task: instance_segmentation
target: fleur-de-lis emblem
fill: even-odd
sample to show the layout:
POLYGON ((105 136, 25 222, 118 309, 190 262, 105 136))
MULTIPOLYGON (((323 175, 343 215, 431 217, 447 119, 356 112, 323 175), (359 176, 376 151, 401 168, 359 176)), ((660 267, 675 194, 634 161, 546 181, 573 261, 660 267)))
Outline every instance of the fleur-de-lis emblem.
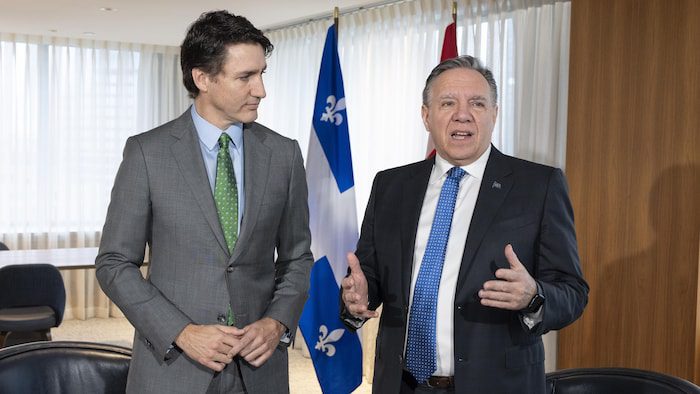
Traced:
POLYGON ((325 353, 329 357, 335 356, 336 348, 330 343, 337 342, 343 335, 345 330, 342 328, 336 329, 329 333, 328 334, 328 329, 325 325, 321 325, 319 329, 319 341, 315 344, 315 349, 325 353))
POLYGON ((345 104, 345 100, 346 99, 342 98, 336 102, 336 98, 333 94, 327 97, 327 104, 328 104, 325 108, 325 113, 322 114, 320 120, 323 121, 334 122, 337 127, 343 122, 343 116, 339 112, 346 108, 345 104))

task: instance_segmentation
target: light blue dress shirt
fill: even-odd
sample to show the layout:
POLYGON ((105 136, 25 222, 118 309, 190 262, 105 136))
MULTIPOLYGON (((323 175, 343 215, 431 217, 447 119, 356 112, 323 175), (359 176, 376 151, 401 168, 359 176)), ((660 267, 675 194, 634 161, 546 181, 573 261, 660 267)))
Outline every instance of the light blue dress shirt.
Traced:
MULTIPOLYGON (((199 139, 201 151, 212 193, 214 193, 217 162, 217 157, 219 149, 218 140, 222 132, 222 130, 207 121, 198 114, 194 105, 191 105, 191 114, 199 139)), ((240 234, 240 225, 243 217, 245 204, 244 173, 243 126, 240 122, 232 125, 227 129, 223 131, 228 134, 232 141, 232 145, 229 143, 229 152, 232 160, 238 191, 238 234, 240 234)))

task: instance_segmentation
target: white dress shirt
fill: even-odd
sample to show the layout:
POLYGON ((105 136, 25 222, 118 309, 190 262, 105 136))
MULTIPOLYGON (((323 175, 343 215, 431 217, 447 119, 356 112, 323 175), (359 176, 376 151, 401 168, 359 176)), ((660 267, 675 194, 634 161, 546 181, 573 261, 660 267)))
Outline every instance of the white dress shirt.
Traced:
MULTIPOLYGON (((486 151, 474 162, 461 168, 467 172, 460 182, 459 189, 455 205, 450 233, 447 245, 438 294, 436 324, 436 361, 437 369, 434 375, 439 376, 454 376, 454 303, 457 281, 468 232, 486 165, 491 151, 490 144, 486 151)), ((430 177, 419 220, 414 248, 414 255, 412 277, 409 300, 412 304, 414 289, 427 244, 442 186, 447 177, 447 172, 454 166, 437 154, 436 159, 430 177)))

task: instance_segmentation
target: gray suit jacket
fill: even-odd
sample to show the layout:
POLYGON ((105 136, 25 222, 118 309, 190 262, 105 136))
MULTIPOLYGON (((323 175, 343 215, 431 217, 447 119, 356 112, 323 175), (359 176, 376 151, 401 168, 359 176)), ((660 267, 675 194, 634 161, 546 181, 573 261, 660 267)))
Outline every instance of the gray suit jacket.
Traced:
MULTIPOLYGON (((310 268, 313 263, 308 222, 307 189, 302 157, 297 143, 255 123, 244 126, 245 205, 239 239, 232 254, 228 252, 201 154, 197 133, 188 110, 180 117, 155 129, 128 139, 113 189, 96 264, 96 274, 103 290, 121 309, 136 329, 127 392, 205 393, 214 373, 190 359, 177 348, 170 350, 176 337, 187 324, 223 324, 230 303, 238 328, 265 317, 272 317, 294 331, 307 296, 310 268), (147 278, 143 278, 139 269, 144 259, 144 250, 147 243, 151 247, 147 278)), ((286 348, 280 345, 271 358, 262 367, 254 368, 243 360, 239 362, 245 386, 252 393, 279 393, 288 391, 288 372, 286 348)))

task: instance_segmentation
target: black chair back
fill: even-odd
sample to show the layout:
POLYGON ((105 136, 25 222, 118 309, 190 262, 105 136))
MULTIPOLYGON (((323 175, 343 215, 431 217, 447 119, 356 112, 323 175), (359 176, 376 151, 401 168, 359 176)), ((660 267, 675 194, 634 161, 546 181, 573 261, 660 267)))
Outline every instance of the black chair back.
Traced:
POLYGON ((0 269, 0 309, 7 308, 42 306, 49 306, 54 310, 56 323, 55 328, 62 322, 65 306, 66 297, 63 279, 58 269, 51 264, 20 264, 6 266, 0 269))
POLYGON ((576 368, 547 373, 547 394, 581 394, 585 393, 606 394, 696 394, 700 393, 700 387, 683 379, 673 376, 645 370, 622 368, 576 368))
POLYGON ((118 393, 123 394, 126 389, 126 384, 131 355, 131 349, 118 346, 85 342, 71 342, 56 341, 52 342, 35 342, 11 346, 0 350, 0 393, 12 394, 29 393, 57 394, 66 393, 118 393))

